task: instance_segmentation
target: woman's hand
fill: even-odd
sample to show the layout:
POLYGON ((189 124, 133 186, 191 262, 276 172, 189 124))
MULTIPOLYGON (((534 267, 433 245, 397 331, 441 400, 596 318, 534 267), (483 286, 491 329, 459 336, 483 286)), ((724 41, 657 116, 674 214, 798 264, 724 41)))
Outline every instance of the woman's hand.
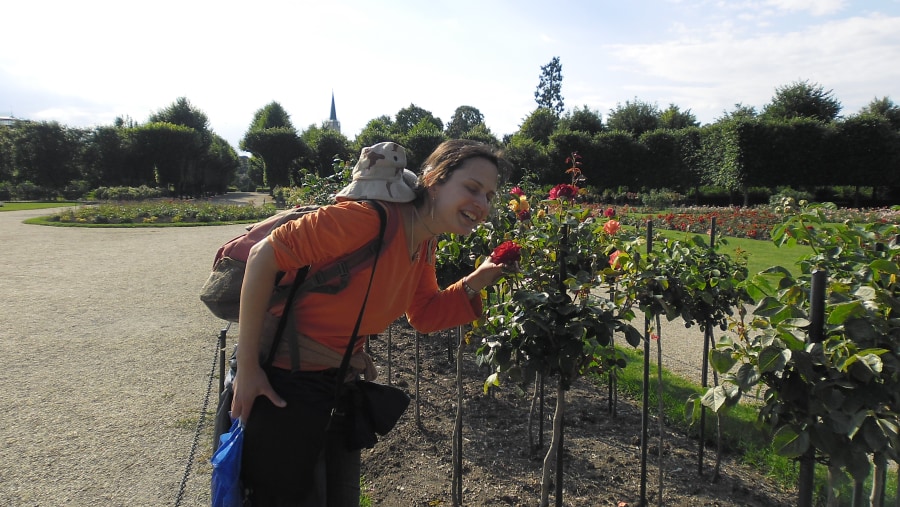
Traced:
POLYGON ((465 278, 466 283, 473 289, 479 291, 486 287, 494 284, 503 276, 504 272, 514 272, 518 270, 518 264, 511 264, 497 263, 489 256, 485 261, 480 264, 474 271, 465 278))
POLYGON ((276 406, 282 408, 286 406, 286 402, 274 390, 269 382, 264 370, 260 366, 245 368, 240 368, 234 380, 234 396, 231 409, 231 419, 239 418, 243 424, 248 420, 255 401, 258 396, 266 396, 276 406))

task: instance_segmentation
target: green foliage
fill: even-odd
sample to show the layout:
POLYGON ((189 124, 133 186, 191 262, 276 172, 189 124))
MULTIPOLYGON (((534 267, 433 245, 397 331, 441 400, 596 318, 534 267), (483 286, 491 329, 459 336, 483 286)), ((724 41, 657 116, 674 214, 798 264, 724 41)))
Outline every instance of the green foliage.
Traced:
POLYGON ((764 119, 781 120, 787 120, 800 117, 811 118, 827 123, 835 120, 840 112, 841 104, 834 96, 831 90, 825 91, 821 85, 804 81, 795 81, 788 85, 777 87, 775 95, 770 103, 764 107, 761 115, 764 119))
POLYGON ((607 116, 607 127, 611 130, 618 130, 628 132, 635 136, 639 136, 644 133, 659 128, 660 124, 660 112, 657 105, 648 103, 635 98, 633 102, 627 100, 624 105, 617 103, 616 108, 611 110, 607 116))
POLYGON ((464 134, 468 133, 477 126, 484 126, 484 115, 475 107, 463 105, 458 107, 455 111, 451 120, 448 124, 445 133, 449 139, 463 138, 464 134))
POLYGON ((309 150, 305 167, 321 176, 329 176, 333 174, 333 165, 335 160, 348 160, 355 155, 351 150, 350 143, 344 135, 337 131, 329 128, 321 128, 311 125, 301 136, 302 141, 306 144, 309 150))
POLYGON ((277 187, 272 190, 272 194, 278 204, 284 207, 288 207, 300 205, 320 205, 333 204, 336 193, 350 182, 353 164, 339 159, 333 159, 329 176, 321 176, 309 171, 302 171, 302 184, 294 187, 277 187))
POLYGON ((439 132, 443 132, 444 128, 443 122, 428 111, 412 103, 407 107, 402 109, 396 114, 395 118, 394 127, 397 133, 404 135, 409 133, 423 121, 427 123, 439 132))
POLYGON ((601 115, 598 111, 591 110, 585 105, 579 109, 577 108, 568 112, 560 118, 559 125, 559 130, 565 130, 581 132, 585 132, 592 135, 602 132, 604 128, 601 115))
POLYGON ((861 480, 869 474, 869 454, 883 453, 893 460, 898 459, 898 414, 900 367, 900 322, 895 316, 900 307, 897 261, 900 257, 900 225, 884 223, 836 224, 826 222, 826 206, 811 206, 792 216, 772 233, 776 244, 808 244, 813 252, 800 261, 801 275, 796 277, 778 265, 750 279, 745 288, 756 302, 753 319, 736 323, 737 339, 723 338, 717 345, 713 356, 729 360, 712 362, 724 377, 729 404, 745 393, 764 388, 766 399, 759 418, 775 434, 777 447, 785 456, 797 456, 811 449, 830 463, 831 471, 861 480), (826 272, 823 340, 818 342, 810 336, 810 297, 814 270, 826 272))
POLYGON ((535 141, 542 144, 547 144, 551 136, 556 129, 560 119, 552 109, 544 107, 539 107, 527 116, 516 135, 535 141))
POLYGON ((682 112, 676 104, 670 104, 668 108, 660 113, 659 120, 659 128, 674 130, 678 130, 691 127, 699 127, 700 123, 697 121, 696 116, 692 114, 690 109, 682 112))
POLYGON ((156 201, 127 202, 111 203, 67 209, 37 222, 50 225, 117 226, 142 225, 147 226, 255 222, 268 217, 277 212, 273 204, 266 204, 262 206, 224 205, 192 201, 156 201))
POLYGON ((407 167, 413 169, 419 168, 427 158, 441 143, 447 139, 443 132, 439 129, 428 118, 423 118, 420 122, 411 129, 402 138, 400 144, 407 149, 407 167))
POLYGON ((592 218, 590 211, 570 204, 565 200, 542 201, 539 210, 531 209, 531 219, 523 221, 513 213, 505 212, 498 225, 510 227, 497 239, 513 239, 523 247, 519 271, 509 274, 486 306, 484 321, 477 323, 470 337, 479 337, 482 343, 477 352, 479 363, 492 365, 496 372, 486 382, 486 387, 497 384, 501 375, 507 376, 520 386, 532 382, 537 374, 559 375, 562 388, 567 389, 576 377, 590 371, 601 371, 615 363, 617 357, 611 347, 614 333, 623 332, 633 341, 638 339, 638 332, 624 321, 613 302, 592 293, 591 289, 599 284, 598 274, 608 265, 607 240, 600 224, 592 218))

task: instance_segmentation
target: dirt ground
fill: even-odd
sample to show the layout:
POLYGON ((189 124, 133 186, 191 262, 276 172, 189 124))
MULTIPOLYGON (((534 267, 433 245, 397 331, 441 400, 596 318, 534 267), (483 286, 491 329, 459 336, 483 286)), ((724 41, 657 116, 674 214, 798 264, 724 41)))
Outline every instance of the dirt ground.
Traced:
MULTIPOLYGON (((240 233, 241 226, 137 229, 56 228, 25 225, 22 220, 48 211, 0 212, 0 243, 5 262, 0 265, 0 354, 5 364, 0 370, 0 404, 8 415, 0 429, 0 506, 108 506, 209 505, 209 428, 201 435, 192 461, 191 450, 213 368, 217 337, 224 323, 211 315, 197 298, 218 245, 240 233)), ((455 365, 448 356, 449 334, 420 340, 419 384, 415 382, 415 336, 397 325, 392 329, 392 382, 406 388, 415 399, 396 429, 363 457, 368 494, 376 506, 450 506, 452 429, 456 410, 455 365)), ((538 505, 541 459, 528 452, 527 416, 530 400, 507 389, 487 397, 481 391, 486 372, 476 368, 470 349, 464 359, 464 458, 463 499, 465 505, 538 505)), ((564 506, 638 505, 640 472, 640 403, 620 398, 617 417, 609 416, 603 390, 581 382, 569 393, 565 445, 564 506)), ((728 456, 719 483, 710 482, 711 450, 704 476, 697 476, 697 441, 667 430, 664 440, 664 506, 753 506, 793 504, 794 492, 778 490, 757 473, 728 456)), ((693 379, 698 376, 696 338, 674 340, 663 362, 693 379)), ((647 490, 651 505, 658 505, 656 450, 651 448, 647 490)), ((384 380, 388 377, 386 334, 371 347, 384 380)), ((545 417, 553 415, 553 389, 547 389, 545 417)), ((681 325, 663 329, 662 337, 678 335, 681 325)), ((549 421, 545 425, 544 450, 550 441, 549 421)), ((233 328, 228 334, 230 344, 237 334, 233 328)), ((228 196, 236 200, 260 196, 228 196)), ((657 442, 653 422, 651 440, 657 442)))

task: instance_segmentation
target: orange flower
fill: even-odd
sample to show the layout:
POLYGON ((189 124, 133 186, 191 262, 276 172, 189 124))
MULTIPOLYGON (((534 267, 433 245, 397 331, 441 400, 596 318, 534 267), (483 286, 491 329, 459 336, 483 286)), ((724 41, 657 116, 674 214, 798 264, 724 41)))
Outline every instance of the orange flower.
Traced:
POLYGON ((605 223, 603 228, 606 233, 610 235, 615 235, 619 230, 621 226, 619 222, 615 220, 610 220, 605 223))

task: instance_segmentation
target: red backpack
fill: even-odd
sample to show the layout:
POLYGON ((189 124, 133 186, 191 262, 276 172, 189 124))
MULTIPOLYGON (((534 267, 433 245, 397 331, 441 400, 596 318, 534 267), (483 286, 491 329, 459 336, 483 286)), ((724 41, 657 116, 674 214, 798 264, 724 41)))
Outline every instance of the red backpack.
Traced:
MULTIPOLYGON (((218 317, 232 322, 238 322, 241 289, 247 260, 252 247, 269 236, 276 228, 287 222, 317 211, 321 206, 300 206, 280 212, 265 220, 248 226, 247 232, 228 241, 218 249, 214 260, 212 272, 202 287, 200 297, 212 313, 218 317)), ((291 292, 299 293, 305 291, 315 292, 336 293, 345 288, 351 275, 370 264, 376 251, 397 229, 396 218, 388 221, 387 212, 379 202, 367 200, 368 204, 378 210, 384 235, 380 236, 358 250, 327 264, 310 278, 306 279, 310 267, 306 266, 295 271, 279 274, 270 307, 284 300, 284 295, 299 276, 298 287, 291 292)))

